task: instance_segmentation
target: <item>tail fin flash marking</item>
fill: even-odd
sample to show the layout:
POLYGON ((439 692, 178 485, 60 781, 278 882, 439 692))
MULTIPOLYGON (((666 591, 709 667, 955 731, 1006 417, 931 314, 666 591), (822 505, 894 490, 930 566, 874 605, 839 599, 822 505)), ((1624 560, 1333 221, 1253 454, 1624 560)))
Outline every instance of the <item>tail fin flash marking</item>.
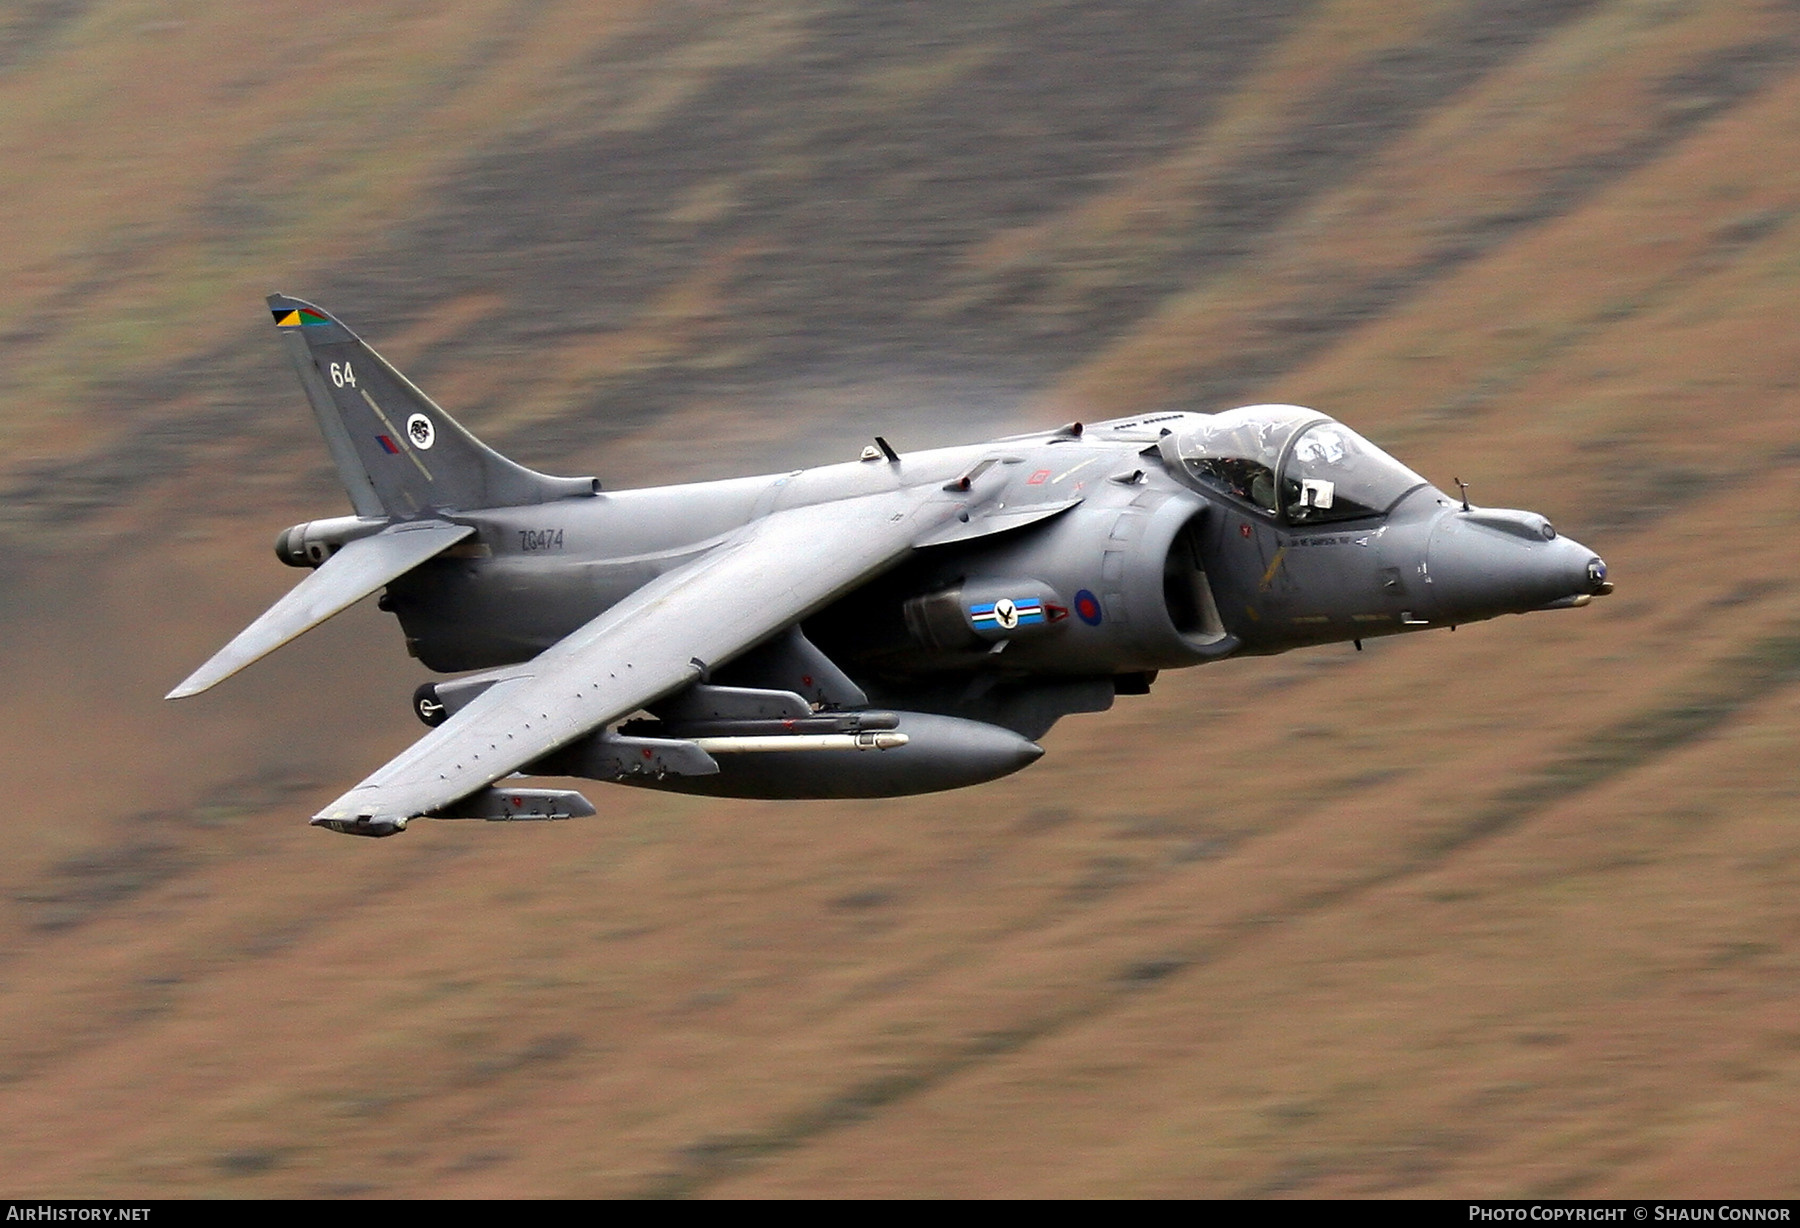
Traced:
POLYGON ((407 436, 395 428, 389 418, 366 390, 358 389, 361 396, 387 430, 387 434, 379 437, 384 448, 391 452, 395 451, 391 446, 392 440, 398 440, 405 454, 418 469, 428 483, 435 480, 430 471, 424 464, 408 441, 407 436))
POLYGON ((331 323, 329 318, 319 313, 304 309, 271 309, 278 327, 287 328, 306 326, 323 326, 331 323))

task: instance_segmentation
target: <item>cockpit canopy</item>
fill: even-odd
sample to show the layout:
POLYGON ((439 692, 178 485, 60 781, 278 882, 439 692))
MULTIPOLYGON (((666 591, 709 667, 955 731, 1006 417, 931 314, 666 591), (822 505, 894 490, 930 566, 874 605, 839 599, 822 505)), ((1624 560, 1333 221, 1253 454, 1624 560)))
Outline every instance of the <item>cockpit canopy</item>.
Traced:
POLYGON ((1222 494, 1291 523, 1316 523, 1383 515, 1407 492, 1426 483, 1424 479, 1348 428, 1317 411, 1289 405, 1257 405, 1199 417, 1187 428, 1162 438, 1161 451, 1172 472, 1197 489, 1222 494))

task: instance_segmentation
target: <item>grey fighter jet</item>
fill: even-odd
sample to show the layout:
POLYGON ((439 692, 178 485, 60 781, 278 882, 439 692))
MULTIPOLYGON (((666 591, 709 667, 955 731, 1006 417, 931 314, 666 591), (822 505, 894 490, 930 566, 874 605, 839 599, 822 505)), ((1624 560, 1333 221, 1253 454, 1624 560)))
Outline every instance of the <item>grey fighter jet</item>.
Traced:
POLYGON ((1479 508, 1447 495, 1325 413, 1288 405, 1256 405, 1217 413, 1167 412, 902 455, 879 437, 850 462, 784 474, 637 490, 605 491, 596 479, 544 476, 484 446, 339 321, 309 303, 276 294, 268 300, 355 513, 296 525, 278 535, 277 557, 312 573, 169 695, 196 695, 373 592, 402 625, 409 651, 433 671, 465 675, 419 687, 413 707, 430 732, 311 820, 342 834, 392 836, 417 818, 552 819, 595 813, 581 793, 515 785, 517 775, 572 776, 699 794, 780 799, 894 796, 968 786, 1019 771, 1043 754, 1036 742, 1063 715, 1109 709, 1117 695, 1145 694, 1160 670, 1584 604, 1612 589, 1603 560, 1532 512, 1479 508))

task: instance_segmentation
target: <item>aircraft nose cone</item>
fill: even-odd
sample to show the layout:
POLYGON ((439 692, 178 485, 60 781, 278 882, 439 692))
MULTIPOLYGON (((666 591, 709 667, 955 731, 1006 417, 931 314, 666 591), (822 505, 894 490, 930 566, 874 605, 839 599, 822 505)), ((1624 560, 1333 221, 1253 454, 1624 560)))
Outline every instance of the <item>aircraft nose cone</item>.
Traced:
POLYGON ((1595 595, 1604 595, 1613 592, 1614 585, 1608 578, 1607 564, 1597 555, 1588 560, 1587 575, 1591 592, 1595 595))
POLYGON ((1452 510, 1440 517, 1431 534, 1428 563, 1441 621, 1473 621, 1502 614, 1583 605, 1594 596, 1612 591, 1604 561, 1576 540, 1560 536, 1546 519, 1534 513, 1497 509, 1477 509, 1471 512, 1452 510))

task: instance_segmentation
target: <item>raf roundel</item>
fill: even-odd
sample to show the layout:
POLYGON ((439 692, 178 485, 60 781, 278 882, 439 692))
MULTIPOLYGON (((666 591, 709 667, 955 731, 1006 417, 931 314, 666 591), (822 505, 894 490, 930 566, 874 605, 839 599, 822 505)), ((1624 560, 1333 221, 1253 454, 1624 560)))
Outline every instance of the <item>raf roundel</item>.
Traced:
POLYGON ((1099 601, 1091 591, 1083 589, 1076 594, 1074 602, 1076 613, 1083 622, 1090 626, 1098 626, 1102 621, 1102 611, 1099 601))
POLYGON ((407 435, 414 446, 421 450, 429 450, 435 442, 435 429, 430 419, 422 413, 415 413, 409 417, 406 426, 407 435))

